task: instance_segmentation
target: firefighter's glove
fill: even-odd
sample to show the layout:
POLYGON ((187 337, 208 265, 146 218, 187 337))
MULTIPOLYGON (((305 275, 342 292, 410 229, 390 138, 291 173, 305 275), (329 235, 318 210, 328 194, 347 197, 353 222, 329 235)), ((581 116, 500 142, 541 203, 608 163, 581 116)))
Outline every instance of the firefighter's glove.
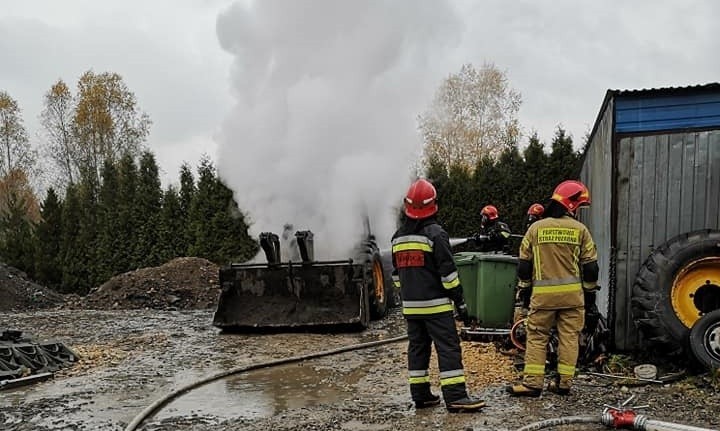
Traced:
POLYGON ((585 307, 585 325, 584 332, 588 334, 593 334, 597 327, 598 323, 600 319, 600 313, 596 304, 596 291, 584 291, 585 307))
POLYGON ((517 290, 516 299, 518 304, 519 304, 524 308, 529 308, 531 300, 532 292, 532 287, 521 288, 518 285, 517 290))
POLYGON ((470 326, 472 322, 471 321, 468 310, 467 306, 465 303, 461 303, 458 305, 456 305, 457 320, 462 322, 466 326, 470 326))
POLYGON ((584 297, 585 309, 587 310, 591 308, 593 308, 597 309, 596 304, 596 293, 595 291, 591 291, 585 290, 584 293, 584 297))

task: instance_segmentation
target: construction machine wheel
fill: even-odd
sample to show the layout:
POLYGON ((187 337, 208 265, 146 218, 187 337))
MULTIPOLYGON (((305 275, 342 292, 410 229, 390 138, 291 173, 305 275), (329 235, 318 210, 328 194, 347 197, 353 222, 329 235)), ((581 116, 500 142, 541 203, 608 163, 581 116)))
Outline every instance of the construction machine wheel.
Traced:
POLYGON ((373 237, 370 237, 365 241, 359 257, 366 264, 366 278, 368 281, 367 290, 369 301, 370 316, 371 320, 377 320, 383 318, 386 314, 389 289, 385 281, 385 274, 379 249, 373 237))
POLYGON ((720 368, 720 309, 709 313, 700 318, 693 326, 690 332, 689 341, 690 349, 694 358, 703 366, 708 369, 716 369, 720 368))
POLYGON ((685 351, 690 330, 701 317, 720 308, 720 231, 709 229, 682 234, 673 238, 652 252, 638 272, 632 291, 632 308, 634 318, 643 336, 649 347, 669 354, 679 354, 685 351))
POLYGON ((384 277, 385 282, 387 301, 387 309, 394 308, 401 306, 401 300, 400 289, 395 286, 392 277, 393 268, 392 261, 392 254, 391 250, 381 252, 381 258, 385 279, 384 277))
POLYGON ((389 289, 386 285, 383 267, 379 254, 376 250, 373 254, 370 260, 372 274, 371 287, 369 290, 370 296, 370 305, 371 319, 375 320, 383 318, 386 314, 389 289))

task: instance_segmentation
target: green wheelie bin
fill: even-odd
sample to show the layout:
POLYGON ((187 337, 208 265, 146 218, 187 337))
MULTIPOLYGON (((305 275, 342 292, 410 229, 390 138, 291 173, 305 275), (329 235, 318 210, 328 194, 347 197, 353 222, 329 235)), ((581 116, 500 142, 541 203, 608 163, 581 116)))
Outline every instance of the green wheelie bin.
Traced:
POLYGON ((515 289, 517 283, 516 272, 518 257, 509 255, 496 253, 472 252, 461 252, 454 255, 460 281, 462 285, 469 314, 477 323, 477 328, 472 328, 489 335, 494 332, 504 335, 512 325, 514 307, 515 289))

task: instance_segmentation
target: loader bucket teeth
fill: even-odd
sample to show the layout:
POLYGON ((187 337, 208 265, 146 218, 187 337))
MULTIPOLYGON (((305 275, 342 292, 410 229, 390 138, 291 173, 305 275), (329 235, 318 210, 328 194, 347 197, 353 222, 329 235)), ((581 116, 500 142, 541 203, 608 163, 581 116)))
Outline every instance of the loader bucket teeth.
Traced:
POLYGON ((277 235, 273 233, 269 232, 265 232, 260 234, 259 241, 261 247, 265 253, 268 264, 272 265, 279 264, 281 260, 280 248, 279 239, 277 235))

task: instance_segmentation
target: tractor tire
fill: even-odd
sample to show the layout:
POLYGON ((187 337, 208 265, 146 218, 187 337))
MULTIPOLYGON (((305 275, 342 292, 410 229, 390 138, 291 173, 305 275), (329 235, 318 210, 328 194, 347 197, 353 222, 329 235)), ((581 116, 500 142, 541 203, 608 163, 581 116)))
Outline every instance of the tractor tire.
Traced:
POLYGON ((393 268, 391 251, 381 253, 381 257, 385 279, 385 285, 387 293, 387 308, 389 309, 398 307, 402 304, 400 292, 400 288, 395 287, 392 277, 393 268))
POLYGON ((697 362, 708 370, 716 369, 720 368, 720 310, 716 310, 705 315, 697 321, 690 331, 690 335, 689 344, 692 355, 697 362))
POLYGON ((387 304, 389 289, 386 283, 386 279, 382 261, 379 249, 374 239, 369 239, 364 242, 364 246, 361 258, 364 259, 366 267, 366 278, 368 281, 367 290, 369 301, 370 316, 371 320, 378 320, 386 316, 387 308, 387 304))
POLYGON ((653 251, 644 263, 637 275, 633 286, 631 304, 634 319, 648 348, 670 355, 677 355, 687 352, 690 329, 702 316, 720 308, 720 231, 707 229, 678 235, 653 251))
POLYGON ((381 259, 379 253, 375 252, 371 259, 372 276, 371 289, 369 289, 370 309, 371 314, 370 315, 372 320, 377 320, 385 317, 387 310, 387 306, 388 294, 390 290, 390 286, 387 286, 381 259))

